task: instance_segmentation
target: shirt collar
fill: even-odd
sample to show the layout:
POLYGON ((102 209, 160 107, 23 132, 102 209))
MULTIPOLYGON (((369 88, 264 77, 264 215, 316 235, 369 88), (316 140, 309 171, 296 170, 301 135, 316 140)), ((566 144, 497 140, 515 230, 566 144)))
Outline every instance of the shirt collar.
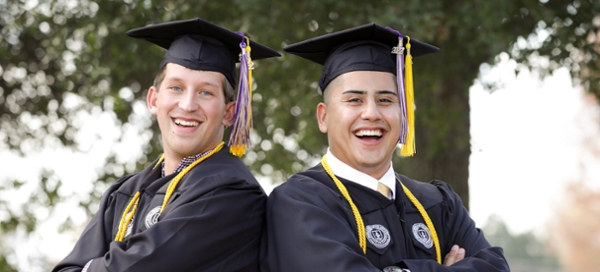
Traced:
POLYGON ((390 190, 392 195, 391 199, 394 199, 396 194, 395 192, 396 186, 395 173, 393 169, 392 163, 390 161, 390 166, 385 174, 378 180, 364 173, 357 170, 346 164, 340 160, 332 154, 328 147, 327 153, 325 158, 331 169, 335 175, 345 179, 356 183, 371 189, 377 191, 378 182, 380 182, 387 186, 390 190))
MULTIPOLYGON (((209 150, 198 154, 185 157, 181 160, 176 168, 172 174, 178 173, 188 166, 190 165, 201 157, 209 153, 212 150, 209 150)), ((165 164, 164 159, 161 164, 161 169, 162 167, 161 173, 161 177, 165 176, 164 166, 165 164)))

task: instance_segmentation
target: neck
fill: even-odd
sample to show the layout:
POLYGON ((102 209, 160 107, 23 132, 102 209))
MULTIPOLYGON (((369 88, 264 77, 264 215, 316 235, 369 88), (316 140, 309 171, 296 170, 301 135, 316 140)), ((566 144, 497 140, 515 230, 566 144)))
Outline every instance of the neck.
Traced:
POLYGON ((181 160, 175 162, 175 160, 169 160, 165 155, 164 164, 164 168, 163 168, 165 177, 166 176, 172 174, 175 170, 178 164, 181 160))
POLYGON ((358 169, 354 167, 352 168, 354 168, 361 172, 362 172, 374 178, 375 179, 380 180, 384 175, 387 171, 387 167, 386 169, 368 169, 362 168, 364 169, 358 169))
POLYGON ((204 150, 194 154, 187 155, 183 155, 171 152, 168 152, 164 151, 164 168, 163 168, 165 176, 174 173, 177 168, 180 164, 184 158, 187 158, 191 156, 196 156, 200 154, 207 153, 215 153, 209 151, 215 151, 215 152, 221 149, 223 145, 222 141, 215 146, 207 150, 204 150))
POLYGON ((370 176, 376 180, 380 180, 385 174, 388 170, 390 166, 390 164, 383 165, 379 165, 353 164, 350 162, 342 159, 333 152, 333 150, 329 149, 329 154, 333 156, 333 159, 337 160, 358 171, 370 176))

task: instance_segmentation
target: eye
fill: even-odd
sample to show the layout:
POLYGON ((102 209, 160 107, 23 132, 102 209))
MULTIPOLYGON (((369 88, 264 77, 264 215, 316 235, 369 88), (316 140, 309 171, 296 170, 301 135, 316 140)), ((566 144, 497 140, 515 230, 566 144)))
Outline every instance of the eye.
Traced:
POLYGON ((382 96, 378 98, 378 103, 386 105, 398 103, 398 98, 395 96, 382 96))
POLYGON ((349 98, 351 99, 347 99, 346 102, 353 103, 359 103, 363 101, 359 98, 349 98))
POLYGON ((183 90, 178 86, 171 86, 168 88, 174 91, 177 91, 178 92, 183 90))
POLYGON ((201 90, 200 93, 200 95, 205 96, 211 96, 214 94, 210 91, 206 90, 201 90))

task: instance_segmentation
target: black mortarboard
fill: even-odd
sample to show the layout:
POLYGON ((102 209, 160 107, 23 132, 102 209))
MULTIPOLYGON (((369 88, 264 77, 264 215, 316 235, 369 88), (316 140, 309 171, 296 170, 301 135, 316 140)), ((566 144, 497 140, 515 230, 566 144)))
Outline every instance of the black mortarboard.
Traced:
MULTIPOLYGON (((192 19, 161 23, 138 28, 127 31, 127 35, 132 37, 146 40, 167 49, 160 65, 161 70, 167 63, 175 63, 194 70, 221 72, 234 87, 235 85, 236 72, 235 63, 239 61, 239 56, 241 52, 240 43, 243 38, 240 34, 198 18, 192 19)), ((277 51, 249 39, 252 52, 252 60, 281 56, 277 51)))
POLYGON ((231 132, 228 144, 232 154, 242 157, 249 142, 250 128, 252 124, 252 114, 251 105, 253 60, 282 56, 277 51, 249 39, 244 33, 234 32, 196 17, 196 19, 175 21, 157 24, 129 30, 126 34, 132 37, 146 40, 167 49, 160 65, 160 70, 168 63, 175 63, 194 70, 209 71, 222 73, 231 85, 235 86, 236 71, 235 66, 236 62, 240 62, 240 71, 237 100, 231 132))
MULTIPOLYGON (((319 80, 319 85, 322 91, 334 79, 341 74, 353 71, 381 71, 396 74, 396 55, 392 53, 392 48, 398 45, 398 34, 377 24, 372 23, 313 38, 284 47, 283 50, 287 52, 315 62, 324 66, 322 74, 319 80)), ((437 47, 413 39, 409 40, 412 45, 411 54, 415 57, 438 51, 437 47)), ((408 41, 404 38, 404 44, 408 41)))
POLYGON ((410 156, 415 153, 414 132, 414 100, 412 76, 412 56, 419 56, 438 51, 437 47, 412 39, 391 28, 385 28, 376 24, 372 23, 313 38, 284 47, 284 51, 291 53, 320 64, 324 66, 318 83, 323 92, 330 82, 342 74, 354 71, 371 71, 388 72, 397 76, 399 97, 403 117, 401 121, 401 132, 399 143, 403 145, 400 154, 404 156, 410 156))

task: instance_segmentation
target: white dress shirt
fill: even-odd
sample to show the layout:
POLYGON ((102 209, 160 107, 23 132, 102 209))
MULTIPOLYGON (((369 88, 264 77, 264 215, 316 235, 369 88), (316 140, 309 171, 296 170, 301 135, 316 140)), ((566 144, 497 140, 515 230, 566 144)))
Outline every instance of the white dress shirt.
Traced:
POLYGON ((340 160, 332 154, 329 148, 328 149, 325 158, 331 169, 336 176, 337 176, 356 183, 371 189, 377 192, 378 183, 380 182, 387 186, 390 190, 391 194, 388 198, 393 200, 395 197, 396 181, 395 177, 395 173, 393 169, 392 162, 390 161, 389 167, 386 173, 378 180, 374 178, 369 175, 359 171, 346 164, 340 160))

